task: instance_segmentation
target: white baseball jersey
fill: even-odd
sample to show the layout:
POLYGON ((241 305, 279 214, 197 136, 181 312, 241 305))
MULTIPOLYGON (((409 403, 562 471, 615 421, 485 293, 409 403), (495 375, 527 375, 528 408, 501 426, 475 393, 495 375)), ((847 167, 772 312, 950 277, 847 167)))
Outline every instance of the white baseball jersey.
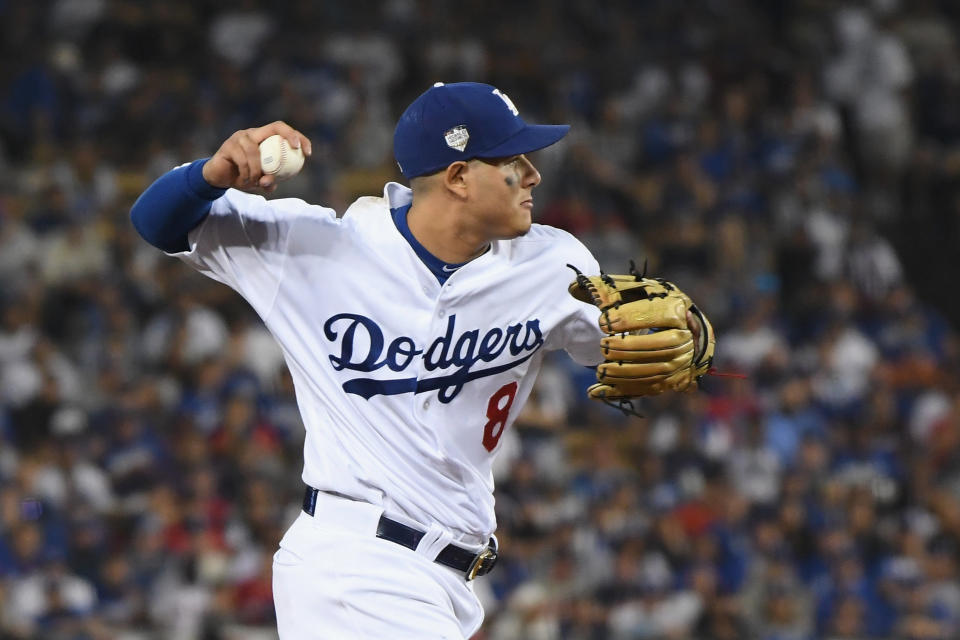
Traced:
POLYGON ((306 429, 303 481, 316 488, 382 506, 385 514, 425 526, 442 526, 463 544, 484 544, 495 528, 492 464, 504 430, 509 428, 529 394, 546 350, 566 349, 579 364, 594 365, 601 361, 596 309, 566 294, 574 275, 567 263, 586 273, 599 273, 597 261, 577 239, 562 230, 535 224, 524 237, 493 242, 489 251, 455 271, 442 286, 396 227, 389 210, 411 203, 411 190, 389 182, 382 197, 361 197, 339 219, 333 210, 294 199, 269 200, 231 189, 215 202, 206 220, 189 234, 189 251, 175 254, 209 276, 234 288, 252 305, 281 346, 295 385, 297 400, 306 429))

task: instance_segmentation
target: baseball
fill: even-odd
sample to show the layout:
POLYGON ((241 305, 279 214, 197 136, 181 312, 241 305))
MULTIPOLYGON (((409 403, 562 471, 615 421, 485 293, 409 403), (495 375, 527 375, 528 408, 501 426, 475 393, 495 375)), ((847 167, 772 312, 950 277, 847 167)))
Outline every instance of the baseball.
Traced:
POLYGON ((260 151, 261 167, 264 174, 273 175, 278 182, 294 177, 300 171, 304 163, 304 155, 301 148, 293 148, 283 136, 275 134, 262 141, 259 146, 260 151))

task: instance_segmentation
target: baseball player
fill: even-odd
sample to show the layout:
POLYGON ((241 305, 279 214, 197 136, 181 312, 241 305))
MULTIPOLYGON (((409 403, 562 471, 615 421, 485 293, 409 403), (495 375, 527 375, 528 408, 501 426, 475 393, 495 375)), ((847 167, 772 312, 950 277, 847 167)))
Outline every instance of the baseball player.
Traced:
POLYGON ((491 464, 503 437, 528 397, 545 353, 564 348, 579 364, 596 365, 603 361, 598 307, 565 294, 574 275, 567 264, 586 274, 600 273, 597 261, 577 239, 562 230, 531 223, 535 188, 542 178, 526 154, 560 141, 570 127, 526 124, 509 98, 491 85, 473 83, 435 84, 408 106, 395 128, 395 157, 411 188, 388 182, 381 196, 361 197, 339 219, 333 210, 294 199, 264 199, 277 185, 261 172, 258 143, 276 133, 311 154, 310 140, 283 122, 234 133, 213 156, 177 168, 158 179, 136 202, 130 216, 144 239, 239 292, 257 312, 284 351, 305 427, 303 510, 284 536, 274 558, 274 597, 281 639, 469 638, 480 626, 484 616, 471 582, 492 570, 497 556, 491 464))

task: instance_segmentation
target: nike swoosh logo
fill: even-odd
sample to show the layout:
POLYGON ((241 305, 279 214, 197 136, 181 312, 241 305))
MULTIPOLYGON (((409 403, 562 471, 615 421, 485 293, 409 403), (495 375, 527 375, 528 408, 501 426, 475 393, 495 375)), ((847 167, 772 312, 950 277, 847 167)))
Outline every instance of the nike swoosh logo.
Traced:
POLYGON ((452 268, 448 268, 448 266, 443 264, 442 269, 445 272, 450 273, 454 272, 460 268, 459 266, 452 268))

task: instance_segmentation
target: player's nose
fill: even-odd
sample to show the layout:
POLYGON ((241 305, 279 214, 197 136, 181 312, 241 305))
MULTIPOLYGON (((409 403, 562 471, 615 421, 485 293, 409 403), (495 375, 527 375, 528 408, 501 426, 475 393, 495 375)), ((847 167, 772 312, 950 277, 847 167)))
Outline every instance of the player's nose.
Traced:
POLYGON ((523 154, 521 158, 524 164, 524 178, 523 183, 524 187, 531 188, 537 186, 541 181, 541 175, 529 159, 523 154))

